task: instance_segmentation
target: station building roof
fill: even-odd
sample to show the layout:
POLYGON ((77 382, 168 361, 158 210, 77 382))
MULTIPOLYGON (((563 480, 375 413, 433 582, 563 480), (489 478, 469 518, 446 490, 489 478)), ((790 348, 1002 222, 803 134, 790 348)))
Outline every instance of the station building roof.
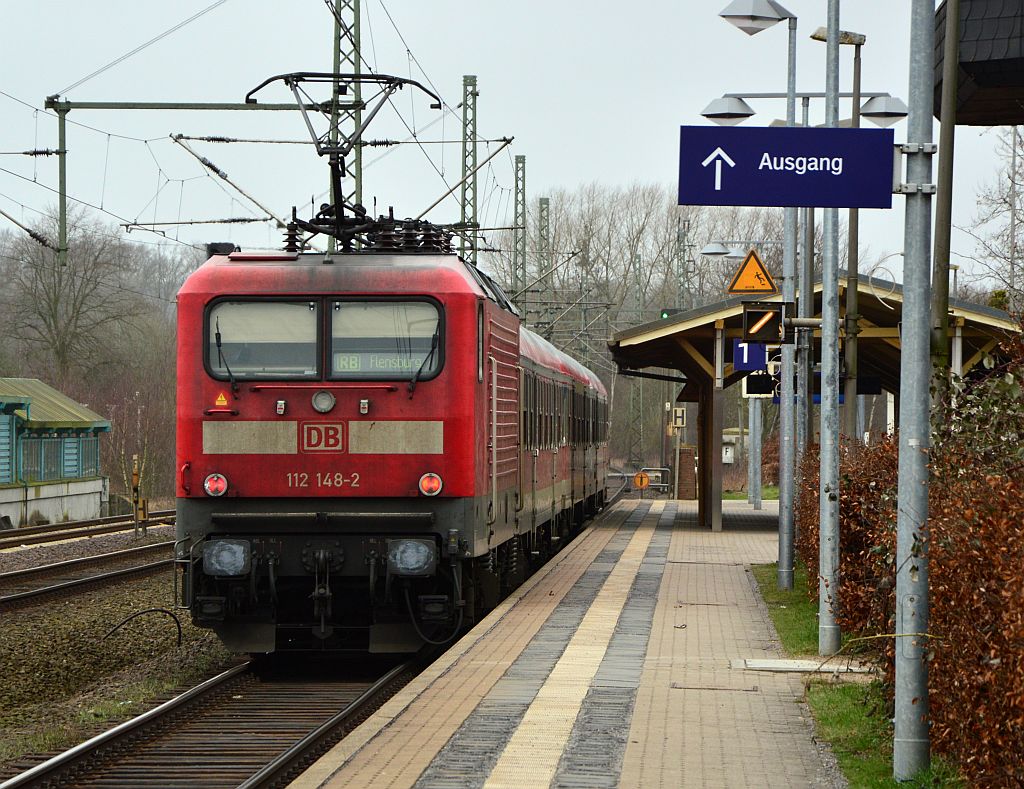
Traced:
MULTIPOLYGON (((719 324, 724 330, 727 348, 731 349, 731 339, 742 337, 743 301, 782 301, 781 294, 770 296, 737 296, 676 314, 664 319, 631 327, 615 334, 608 343, 619 368, 634 369, 661 367, 679 369, 689 378, 714 377, 714 333, 719 324)), ((860 375, 878 378, 884 390, 898 394, 900 373, 900 349, 899 334, 902 317, 903 285, 862 274, 858 278, 859 345, 858 366, 860 375)), ((951 336, 958 326, 963 344, 963 374, 979 363, 986 353, 992 352, 1002 340, 1022 330, 1006 311, 951 298, 949 307, 951 336)), ((816 318, 821 316, 821 280, 814 282, 815 302, 812 312, 816 318)), ((846 271, 840 271, 840 314, 845 316, 846 271)), ((745 373, 734 373, 731 364, 725 364, 725 386, 740 380, 745 373)), ((820 358, 820 329, 814 331, 816 358, 820 358)))
POLYGON ((30 429, 75 429, 110 430, 110 422, 92 410, 37 379, 21 378, 0 378, 0 413, 13 413, 30 429))

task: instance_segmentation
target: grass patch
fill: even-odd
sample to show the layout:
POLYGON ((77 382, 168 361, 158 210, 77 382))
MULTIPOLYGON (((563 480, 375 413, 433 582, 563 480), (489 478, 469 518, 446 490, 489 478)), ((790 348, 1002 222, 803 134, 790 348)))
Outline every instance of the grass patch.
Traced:
POLYGON ((830 743, 843 774, 854 789, 868 789, 898 787, 910 787, 924 789, 960 789, 967 786, 958 776, 956 770, 946 761, 933 757, 931 768, 909 782, 897 783, 892 777, 892 750, 893 728, 886 712, 886 700, 880 683, 876 681, 869 684, 833 684, 822 682, 813 682, 808 685, 807 699, 815 718, 819 734, 830 743))
MULTIPOLYGON (((779 498, 779 490, 778 486, 772 485, 766 485, 762 487, 762 500, 774 500, 779 498)), ((744 490, 724 490, 722 496, 723 500, 747 500, 747 492, 744 490)))
MULTIPOLYGON (((931 768, 912 782, 898 783, 892 778, 892 749, 893 731, 881 683, 835 683, 813 680, 807 685, 807 700, 816 721, 818 732, 830 744, 842 771, 852 789, 909 787, 913 789, 962 789, 967 784, 958 778, 956 769, 947 762, 933 756, 931 768)), ((818 650, 817 601, 807 597, 807 568, 799 561, 794 570, 794 589, 780 592, 777 587, 777 564, 755 565, 751 568, 779 636, 784 652, 790 656, 815 656, 818 650)))
POLYGON ((794 569, 794 589, 780 592, 777 587, 777 563, 765 565, 755 565, 751 568, 778 634, 784 651, 789 655, 816 655, 818 650, 817 602, 807 597, 807 570, 801 562, 794 569))

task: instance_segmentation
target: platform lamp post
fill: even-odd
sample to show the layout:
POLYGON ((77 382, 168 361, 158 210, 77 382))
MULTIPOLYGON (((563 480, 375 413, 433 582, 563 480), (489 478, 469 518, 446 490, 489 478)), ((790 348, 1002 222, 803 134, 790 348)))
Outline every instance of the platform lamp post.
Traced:
MULTIPOLYGON (((777 585, 780 590, 793 589, 794 537, 795 429, 795 416, 793 383, 794 375, 794 350, 792 345, 784 345, 782 351, 782 381, 780 391, 779 492, 779 543, 777 585)), ((753 35, 783 20, 788 21, 787 103, 786 122, 791 128, 796 123, 796 47, 797 17, 774 0, 733 0, 719 15, 747 34, 753 35)), ((784 215, 783 299, 788 302, 795 302, 795 279, 797 232, 797 208, 785 207, 784 215)))
MULTIPOLYGON (((863 438, 857 435, 858 403, 857 391, 859 315, 858 311, 859 223, 859 210, 851 207, 848 214, 848 239, 847 284, 845 298, 846 315, 844 324, 845 336, 845 369, 843 433, 849 438, 861 442, 863 438)), ((867 42, 864 34, 839 30, 838 44, 854 46, 854 53, 851 128, 859 128, 861 112, 861 47, 867 42)), ((907 115, 907 109, 901 100, 890 97, 872 97, 863 109, 864 115, 880 126, 890 126, 907 115)), ((809 37, 813 40, 827 42, 828 36, 826 27, 820 27, 809 37)))

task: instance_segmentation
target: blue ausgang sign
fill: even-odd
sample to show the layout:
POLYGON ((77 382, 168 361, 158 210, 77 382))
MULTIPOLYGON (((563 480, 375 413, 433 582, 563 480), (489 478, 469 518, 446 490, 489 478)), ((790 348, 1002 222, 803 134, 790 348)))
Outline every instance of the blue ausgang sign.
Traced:
POLYGON ((682 126, 680 137, 679 205, 789 206, 891 208, 894 134, 891 129, 790 128, 784 127, 753 128, 682 126))

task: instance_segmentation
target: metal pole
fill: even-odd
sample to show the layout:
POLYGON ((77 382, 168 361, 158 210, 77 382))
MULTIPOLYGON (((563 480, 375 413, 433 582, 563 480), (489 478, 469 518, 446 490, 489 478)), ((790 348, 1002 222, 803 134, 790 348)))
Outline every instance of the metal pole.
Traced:
POLYGON ((1016 239, 1017 197, 1016 195, 1017 155, 1017 125, 1012 127, 1011 161, 1010 188, 1010 219, 1009 226, 1010 230, 1009 249, 1009 270, 1008 305, 1011 309, 1015 306, 1014 293, 1016 288, 1015 277, 1016 239))
MULTIPOLYGON (((857 208, 850 208, 848 218, 848 245, 845 333, 845 402, 843 410, 844 424, 843 432, 853 445, 859 443, 857 427, 857 410, 858 342, 859 325, 858 302, 859 226, 859 212, 857 208)), ((851 124, 853 128, 860 128, 861 44, 855 44, 854 52, 853 94, 851 124)))
POLYGON ((762 510, 762 478, 761 474, 762 452, 762 400, 754 397, 751 401, 753 406, 750 433, 751 437, 749 451, 752 458, 753 476, 752 488, 754 493, 752 502, 754 510, 762 510))
MULTIPOLYGON (((808 354, 807 340, 809 331, 804 328, 797 328, 797 438, 793 501, 800 499, 800 491, 796 484, 800 478, 799 472, 807 445, 807 421, 803 418, 807 408, 807 398, 811 396, 808 386, 807 358, 808 354)), ((807 264, 808 247, 807 240, 807 208, 801 210, 804 233, 804 241, 802 245, 798 244, 798 255, 800 266, 797 276, 797 291, 799 298, 798 313, 800 317, 810 317, 808 298, 811 280, 810 270, 807 264)), ((800 125, 807 129, 810 98, 803 98, 801 103, 804 109, 800 125)), ((799 226, 796 234, 801 235, 799 226)), ((793 529, 796 533, 796 521, 793 529)))
POLYGON ((949 373, 949 321, 948 314, 949 292, 949 272, 951 239, 953 172, 959 53, 959 0, 947 0, 945 8, 946 15, 944 36, 939 148, 935 226, 934 252, 932 268, 931 325, 931 358, 935 401, 941 401, 946 391, 949 373))
POLYGON ((673 467, 674 471, 674 493, 673 498, 679 500, 679 479, 680 471, 679 467, 680 457, 680 438, 681 428, 676 427, 674 430, 675 435, 674 458, 674 463, 673 467))
POLYGON ((894 779, 907 780, 929 766, 929 707, 926 652, 929 611, 928 592, 928 466, 930 441, 929 396, 930 374, 929 345, 930 334, 929 283, 930 267, 931 197, 927 189, 932 177, 931 144, 932 137, 934 45, 934 0, 913 0, 911 7, 907 182, 918 190, 906 196, 904 287, 899 418, 899 463, 897 517, 895 693, 894 779))
MULTIPOLYGON (((780 401, 779 496, 779 533, 777 585, 780 590, 793 589, 794 543, 794 486, 795 466, 794 345, 785 343, 782 347, 780 401)), ((785 207, 784 216, 783 301, 795 303, 797 226, 797 207, 785 207)), ((787 126, 794 127, 796 114, 796 43, 797 19, 791 16, 788 21, 789 31, 787 81, 787 126)))
MULTIPOLYGON (((752 505, 754 501, 754 454, 752 450, 752 440, 750 450, 747 454, 747 502, 752 505)), ((748 423, 751 439, 753 436, 754 414, 754 406, 755 398, 747 398, 748 408, 748 423)))
POLYGON ((512 278, 513 286, 512 293, 518 293, 525 285, 527 280, 526 261, 527 216, 526 207, 526 157, 518 154, 515 158, 515 182, 513 234, 513 267, 512 278))
POLYGON ((690 220, 686 219, 677 224, 677 258, 676 262, 677 268, 676 277, 677 281, 676 308, 682 310, 686 305, 687 255, 690 220))
MULTIPOLYGON (((805 449, 814 442, 814 328, 804 328, 803 335, 805 349, 804 358, 804 370, 805 394, 802 411, 799 418, 804 422, 805 449)), ((807 299, 800 299, 800 316, 806 318, 814 317, 814 208, 805 208, 804 213, 804 259, 800 274, 807 283, 807 299)))
POLYGON ((477 172, 478 168, 477 141, 477 78, 473 75, 465 75, 463 79, 463 117, 461 206, 461 224, 463 228, 460 243, 460 256, 469 263, 476 265, 477 259, 477 191, 478 183, 477 172))
MULTIPOLYGON (((825 208, 824 213, 823 285, 822 295, 820 440, 819 503, 819 655, 834 655, 840 648, 841 634, 836 619, 838 596, 839 533, 838 524, 839 477, 838 362, 838 208, 825 208)), ((826 75, 826 126, 838 127, 839 37, 839 0, 828 0, 826 75)))
POLYGON ((57 241, 58 253, 58 266, 66 266, 68 249, 67 238, 67 209, 66 166, 67 155, 66 140, 66 118, 69 108, 65 103, 56 107, 58 118, 58 154, 59 172, 58 195, 58 237, 57 241))
MULTIPOLYGON (((332 148, 337 145, 339 137, 339 124, 340 120, 339 105, 341 94, 341 84, 339 80, 335 79, 332 86, 331 120, 329 134, 329 142, 332 148)), ((344 34, 340 12, 335 15, 333 49, 332 73, 337 74, 341 73, 341 40, 344 34)), ((329 176, 329 184, 332 205, 339 206, 342 195, 335 194, 335 180, 332 172, 329 176)), ((327 238, 327 252, 335 252, 337 239, 332 235, 327 238)))

